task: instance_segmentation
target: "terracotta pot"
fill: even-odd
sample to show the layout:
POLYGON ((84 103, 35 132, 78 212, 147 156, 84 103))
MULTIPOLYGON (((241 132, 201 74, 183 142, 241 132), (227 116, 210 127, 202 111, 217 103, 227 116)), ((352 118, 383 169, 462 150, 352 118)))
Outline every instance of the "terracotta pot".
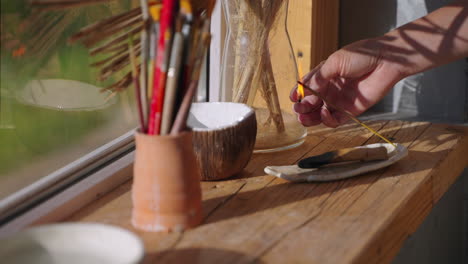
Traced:
POLYGON ((202 219, 200 174, 192 146, 192 133, 184 132, 177 136, 150 136, 136 132, 136 152, 134 166, 134 176, 132 190, 133 209, 132 214, 132 224, 138 229, 146 231, 180 231, 198 225, 202 219))

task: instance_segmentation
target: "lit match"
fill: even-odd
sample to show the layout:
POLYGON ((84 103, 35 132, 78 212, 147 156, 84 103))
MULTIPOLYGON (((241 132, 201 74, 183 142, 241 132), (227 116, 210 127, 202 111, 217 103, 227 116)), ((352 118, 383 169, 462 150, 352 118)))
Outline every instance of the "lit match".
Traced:
MULTIPOLYGON (((303 74, 302 65, 302 61, 303 53, 300 51, 299 50, 297 57, 298 70, 299 80, 302 80, 303 74)), ((304 89, 303 85, 299 83, 298 85, 297 92, 297 98, 298 102, 301 102, 305 95, 304 93, 304 89)))

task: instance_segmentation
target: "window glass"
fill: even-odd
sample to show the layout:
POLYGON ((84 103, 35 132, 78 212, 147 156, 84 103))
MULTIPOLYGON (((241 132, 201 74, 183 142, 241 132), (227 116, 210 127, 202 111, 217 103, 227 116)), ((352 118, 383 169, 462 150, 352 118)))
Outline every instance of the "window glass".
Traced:
POLYGON ((1 0, 1 76, 0 91, 1 95, 0 108, 0 200, 23 187, 79 158, 100 146, 122 135, 135 127, 136 123, 134 110, 132 88, 122 93, 113 94, 101 90, 119 80, 118 74, 102 81, 98 80, 99 69, 89 66, 94 62, 104 59, 107 55, 93 57, 88 54, 88 49, 80 44, 68 44, 68 38, 84 26, 93 22, 130 9, 135 1, 127 0, 112 1, 108 3, 56 11, 41 11, 31 8, 28 0, 1 0))

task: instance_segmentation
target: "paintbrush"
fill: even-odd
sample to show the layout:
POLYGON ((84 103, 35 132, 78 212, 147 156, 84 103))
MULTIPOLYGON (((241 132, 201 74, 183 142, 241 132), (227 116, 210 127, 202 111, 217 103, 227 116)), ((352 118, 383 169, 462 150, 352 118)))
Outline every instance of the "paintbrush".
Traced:
POLYGON ((182 102, 180 106, 173 126, 171 130, 171 135, 176 135, 185 130, 186 128, 186 123, 187 119, 194 96, 197 88, 204 56, 207 49, 209 45, 211 38, 208 28, 209 24, 207 19, 205 19, 203 24, 203 29, 199 31, 200 36, 201 35, 199 44, 194 50, 198 55, 195 60, 193 67, 192 66, 193 71, 191 75, 190 83, 188 88, 184 95, 182 102))
POLYGON ((141 62, 140 83, 140 96, 141 96, 140 100, 142 103, 142 108, 144 120, 146 124, 148 110, 147 97, 148 73, 149 52, 149 48, 150 44, 149 42, 151 26, 152 26, 150 19, 149 7, 148 0, 140 0, 142 16, 144 23, 144 27, 141 33, 141 62))
POLYGON ((151 100, 152 96, 154 80, 154 69, 156 62, 155 62, 157 51, 157 47, 156 49, 157 42, 159 35, 159 25, 160 17, 161 5, 155 5, 150 7, 150 11, 151 17, 153 21, 150 37, 150 52, 149 75, 149 79, 147 89, 147 97, 148 95, 147 101, 149 102, 151 100))
POLYGON ((154 70, 154 82, 148 125, 148 135, 156 135, 160 134, 161 123, 164 98, 168 59, 170 54, 170 42, 172 37, 171 28, 175 6, 175 0, 164 0, 161 12, 160 34, 158 42, 158 45, 154 70))
POLYGON ((174 35, 173 45, 170 62, 169 66, 168 75, 166 86, 166 94, 164 100, 163 115, 162 120, 161 131, 161 135, 165 135, 169 133, 171 128, 174 114, 174 107, 175 99, 177 92, 179 76, 181 65, 183 52, 184 40, 182 33, 176 32, 174 35))
POLYGON ((137 66, 136 57, 135 51, 133 43, 133 39, 132 35, 129 35, 129 42, 128 40, 129 46, 129 55, 131 64, 132 72, 132 76, 135 88, 137 105, 140 123, 140 128, 143 134, 144 133, 146 132, 145 120, 144 118, 143 109, 140 92, 141 90, 140 86, 138 70, 137 66))
POLYGON ((178 92, 182 95, 178 97, 177 105, 180 105, 181 101, 180 99, 183 98, 183 95, 186 91, 189 85, 190 75, 190 67, 191 59, 190 46, 195 46, 195 44, 192 40, 192 36, 193 34, 192 30, 193 18, 193 13, 192 6, 189 0, 180 0, 180 16, 182 20, 182 27, 181 31, 184 37, 185 41, 184 49, 183 76, 181 76, 182 80, 181 84, 182 88, 178 92))
POLYGON ((300 81, 298 81, 298 84, 309 90, 311 93, 319 98, 327 105, 344 114, 355 122, 357 123, 371 132, 386 142, 396 147, 394 143, 393 143, 382 135, 378 133, 378 132, 371 128, 366 125, 357 118, 352 115, 352 114, 345 110, 340 107, 336 106, 335 104, 331 103, 323 96, 318 92, 314 90, 300 81))

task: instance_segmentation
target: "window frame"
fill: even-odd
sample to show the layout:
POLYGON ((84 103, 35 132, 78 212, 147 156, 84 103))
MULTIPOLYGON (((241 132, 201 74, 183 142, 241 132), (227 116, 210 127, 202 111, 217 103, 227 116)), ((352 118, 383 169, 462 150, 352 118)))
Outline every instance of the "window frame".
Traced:
MULTIPOLYGON (((128 181, 132 178, 135 143, 133 137, 135 128, 118 138, 99 147, 95 150, 74 161, 67 165, 21 189, 0 201, 0 238, 13 234, 29 226, 61 221, 69 217, 76 211, 128 181)), ((225 26, 222 17, 220 4, 217 4, 213 13, 211 26, 213 37, 208 54, 205 61, 206 65, 200 79, 199 90, 205 90, 197 94, 199 99, 211 101, 221 101, 220 77, 221 55, 225 26)))
POLYGON ((134 141, 133 136, 135 130, 131 130, 118 138, 107 143, 56 171, 38 180, 0 201, 0 237, 16 232, 30 225, 58 221, 62 220, 75 211, 103 194, 108 192, 131 178, 131 168, 133 164, 134 141))

